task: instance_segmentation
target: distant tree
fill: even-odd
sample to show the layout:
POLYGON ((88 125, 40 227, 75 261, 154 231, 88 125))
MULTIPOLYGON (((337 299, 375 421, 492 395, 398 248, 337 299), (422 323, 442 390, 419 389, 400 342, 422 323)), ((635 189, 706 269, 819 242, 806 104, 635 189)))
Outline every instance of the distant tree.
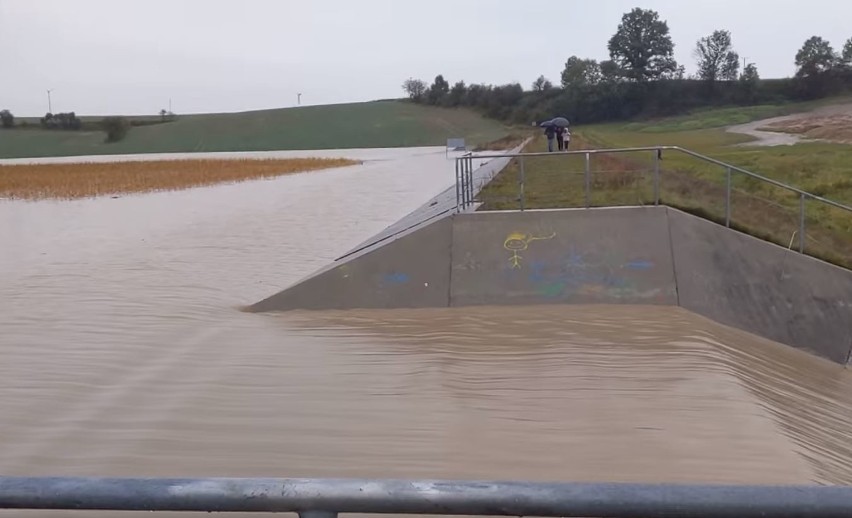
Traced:
POLYGON ((551 81, 546 78, 542 75, 533 82, 532 86, 532 90, 536 92, 543 92, 552 89, 553 85, 551 81))
POLYGON ((843 60, 847 67, 852 67, 852 38, 849 38, 845 43, 842 52, 841 56, 843 60))
POLYGON ((427 95, 429 103, 435 105, 441 104, 448 94, 450 89, 450 85, 444 78, 442 75, 438 75, 429 89, 427 95))
POLYGON ((5 109, 0 112, 0 124, 4 128, 10 128, 14 127, 14 116, 9 110, 5 109))
POLYGON ((796 77, 806 78, 818 75, 831 70, 837 62, 837 57, 829 42, 818 36, 813 36, 806 41, 796 55, 795 62, 797 69, 796 77))
POLYGON ((76 116, 75 112, 70 112, 66 113, 56 113, 58 114, 47 113, 44 117, 40 119, 40 124, 47 129, 72 130, 78 130, 82 128, 82 120, 76 116))
POLYGON ((403 82, 402 88, 411 100, 416 102, 420 102, 427 90, 427 86, 424 81, 417 79, 410 78, 403 82))
POLYGON ((450 90, 448 100, 449 98, 449 105, 454 107, 457 106, 462 105, 465 101, 468 89, 464 81, 459 81, 453 85, 453 86, 450 90))
POLYGON ((599 83, 602 79, 602 75, 600 65, 594 59, 582 59, 576 56, 571 56, 566 62, 561 75, 561 81, 562 87, 566 89, 582 87, 599 83))
POLYGON ((697 41, 694 53, 697 60, 699 78, 712 84, 719 80, 731 81, 737 79, 739 68, 739 55, 733 51, 730 32, 725 30, 716 30, 710 35, 702 38, 697 41))
POLYGON ((654 80, 677 71, 677 64, 673 56, 674 45, 672 41, 667 23, 659 19, 659 14, 655 11, 636 8, 624 14, 615 35, 609 40, 608 47, 611 59, 617 64, 627 78, 638 81, 654 80))
POLYGON ((111 143, 117 142, 123 140, 129 132, 130 124, 126 118, 118 116, 110 116, 102 120, 102 128, 107 133, 106 142, 111 143))
POLYGON ((165 122, 168 114, 168 111, 165 109, 161 109, 159 113, 159 114, 161 118, 161 122, 165 122))
POLYGON ((757 67, 754 63, 749 63, 744 69, 739 79, 745 83, 752 83, 756 84, 760 79, 757 67))

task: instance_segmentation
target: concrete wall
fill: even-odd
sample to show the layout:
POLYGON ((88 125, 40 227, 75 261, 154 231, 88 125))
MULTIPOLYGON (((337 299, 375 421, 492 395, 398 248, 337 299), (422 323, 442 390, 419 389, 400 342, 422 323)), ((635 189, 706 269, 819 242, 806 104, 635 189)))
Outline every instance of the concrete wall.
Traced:
POLYGON ((846 363, 852 346, 852 272, 797 253, 676 210, 668 210, 680 305, 684 308, 730 326, 739 328, 770 339, 816 353, 840 363, 846 363))
POLYGON ((289 288, 248 308, 254 312, 300 309, 399 308, 444 307, 449 305, 450 252, 452 230, 452 219, 445 218, 352 256, 289 288))
POLYGON ((676 305, 677 299, 665 207, 640 208, 480 213, 457 216, 454 223, 452 254, 451 304, 455 306, 487 304, 606 303, 638 303, 676 305))
POLYGON ((312 277, 250 308, 254 310, 380 308, 523 304, 644 304, 677 305, 723 323, 845 363, 852 347, 852 272, 845 270, 667 207, 620 208, 459 214, 431 222, 337 262, 312 277))

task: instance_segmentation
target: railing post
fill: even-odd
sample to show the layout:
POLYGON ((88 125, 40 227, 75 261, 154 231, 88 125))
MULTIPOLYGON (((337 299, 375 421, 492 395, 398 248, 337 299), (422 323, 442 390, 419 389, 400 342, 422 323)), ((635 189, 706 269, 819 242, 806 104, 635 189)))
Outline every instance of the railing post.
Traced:
POLYGON ((474 200, 474 195, 473 174, 473 158, 471 155, 468 159, 467 177, 468 193, 468 206, 472 205, 474 200))
POLYGON ((522 155, 519 159, 519 176, 520 204, 520 210, 523 211, 525 210, 525 163, 524 158, 522 155))
POLYGON ((804 193, 800 194, 800 211, 799 234, 799 252, 804 254, 805 246, 805 215, 806 197, 804 193))
POLYGON ((654 155, 654 194, 655 206, 659 205, 660 199, 660 163, 661 149, 657 148, 654 155))
POLYGON ((584 189, 585 207, 588 208, 590 207, 590 188, 591 182, 590 159, 591 154, 587 152, 585 155, 584 178, 584 189))
POLYGON ((730 228, 731 222, 731 199, 732 175, 732 171, 729 166, 726 170, 726 192, 725 209, 726 227, 730 228))
POLYGON ((461 200, 460 201, 461 196, 460 171, 460 159, 456 157, 455 162, 455 177, 456 199, 456 213, 460 212, 461 200))

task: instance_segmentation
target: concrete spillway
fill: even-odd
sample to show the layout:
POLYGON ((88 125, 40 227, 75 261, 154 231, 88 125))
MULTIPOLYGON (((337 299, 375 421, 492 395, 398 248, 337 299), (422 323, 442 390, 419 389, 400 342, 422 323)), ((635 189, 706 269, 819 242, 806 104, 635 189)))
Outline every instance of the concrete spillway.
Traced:
POLYGON ((719 322, 822 355, 836 362, 847 363, 852 345, 852 272, 796 253, 674 209, 663 207, 629 207, 625 208, 554 210, 457 214, 420 225, 342 259, 301 282, 249 308, 253 311, 305 309, 405 308, 485 305, 582 304, 647 304, 679 306, 719 322))

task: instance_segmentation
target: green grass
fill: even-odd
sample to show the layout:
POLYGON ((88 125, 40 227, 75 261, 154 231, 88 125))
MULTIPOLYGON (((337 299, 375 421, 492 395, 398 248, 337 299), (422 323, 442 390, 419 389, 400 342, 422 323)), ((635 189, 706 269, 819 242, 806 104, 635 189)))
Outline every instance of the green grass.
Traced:
MULTIPOLYGON (((751 138, 729 133, 722 128, 660 131, 660 128, 703 126, 708 121, 730 120, 734 115, 730 109, 696 113, 693 119, 681 117, 659 121, 652 128, 647 122, 599 125, 576 128, 572 149, 588 149, 677 145, 847 205, 852 205, 852 145, 826 143, 809 143, 768 148, 737 146, 751 138)), ((732 227, 785 246, 798 246, 799 197, 791 192, 743 175, 733 174, 732 227)), ((718 222, 725 222, 725 169, 676 152, 664 152, 661 163, 660 195, 662 202, 718 222)), ((618 155, 593 155, 591 162, 591 206, 645 205, 654 203, 653 152, 618 155)), ((583 156, 550 156, 525 160, 525 202, 527 208, 585 207, 583 156)), ((806 203, 806 252, 852 269, 852 214, 811 200, 806 203)), ((513 163, 484 190, 480 197, 485 209, 515 209, 519 207, 519 164, 513 163)), ((769 108, 756 107, 745 111, 747 117, 762 117, 769 108)), ((545 151, 544 138, 537 138, 526 151, 545 151)), ((812 104, 797 106, 811 108, 812 104)))
POLYGON ((653 120, 638 121, 620 125, 625 131, 645 133, 672 133, 717 128, 748 123, 753 121, 792 114, 811 110, 826 105, 852 102, 849 97, 837 97, 808 102, 729 107, 725 108, 714 108, 698 110, 685 115, 653 120))
POLYGON ((183 115, 173 122, 133 128, 124 141, 110 144, 104 143, 104 133, 99 131, 48 131, 36 129, 0 130, 0 158, 182 152, 251 151, 424 146, 445 144, 448 137, 464 137, 472 146, 504 137, 510 131, 500 123, 486 119, 469 110, 433 108, 397 101, 374 102, 217 114, 183 115))

